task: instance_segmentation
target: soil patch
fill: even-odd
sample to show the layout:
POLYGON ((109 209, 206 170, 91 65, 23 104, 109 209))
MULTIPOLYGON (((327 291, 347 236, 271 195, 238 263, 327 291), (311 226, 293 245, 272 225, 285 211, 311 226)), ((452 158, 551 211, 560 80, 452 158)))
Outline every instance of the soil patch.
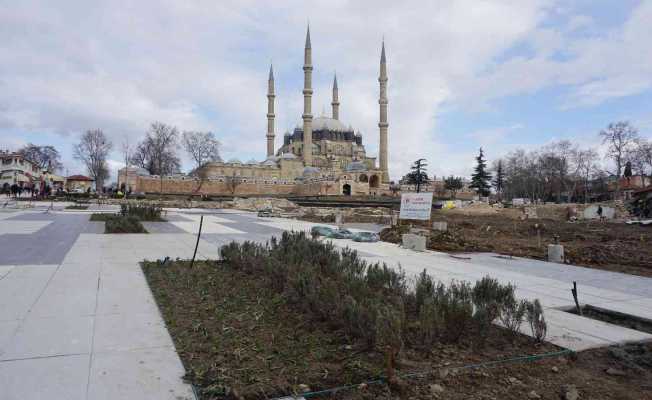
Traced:
POLYGON ((68 205, 70 206, 66 206, 65 209, 70 210, 87 210, 89 206, 85 205, 68 205))
MULTIPOLYGON (((620 349, 612 353, 607 349, 579 354, 575 361, 559 357, 530 362, 503 364, 490 368, 460 369, 456 367, 519 356, 557 351, 557 347, 547 344, 536 346, 530 338, 518 336, 512 340, 499 328, 491 326, 485 347, 478 351, 464 341, 457 345, 436 344, 425 349, 407 341, 398 361, 397 373, 401 375, 416 371, 432 371, 431 374, 406 378, 400 392, 392 391, 386 384, 357 385, 382 376, 384 369, 383 355, 350 338, 327 321, 311 318, 270 288, 262 278, 212 262, 199 262, 191 269, 186 261, 165 262, 148 262, 143 264, 143 269, 187 372, 186 379, 197 387, 202 399, 265 399, 309 389, 313 391, 348 385, 356 387, 336 393, 332 398, 347 399, 409 398, 414 399, 525 399, 533 391, 543 398, 557 398, 561 386, 567 384, 576 385, 582 398, 609 399, 640 399, 652 396, 645 385, 650 382, 650 366, 638 361, 637 352, 620 349), (609 366, 624 371, 624 375, 612 376, 604 373, 609 366)), ((642 345, 643 351, 652 351, 648 345, 642 345)))
MULTIPOLYGON (((442 233, 433 230, 428 246, 432 250, 455 252, 485 251, 543 260, 547 257, 547 245, 554 242, 556 236, 565 249, 566 261, 571 264, 652 277, 652 228, 643 226, 629 225, 623 223, 591 221, 565 222, 553 219, 538 219, 522 220, 507 218, 500 215, 465 215, 452 211, 434 211, 432 217, 432 221, 447 221, 449 231, 442 233)), ((407 226, 389 228, 381 233, 382 240, 394 243, 401 243, 401 234, 409 231, 407 226)))

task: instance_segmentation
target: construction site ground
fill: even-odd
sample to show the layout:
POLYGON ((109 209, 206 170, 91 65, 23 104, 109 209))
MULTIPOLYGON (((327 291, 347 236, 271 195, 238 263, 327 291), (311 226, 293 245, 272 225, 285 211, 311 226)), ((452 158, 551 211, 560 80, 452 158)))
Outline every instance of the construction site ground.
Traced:
MULTIPOLYGON (((431 230, 427 248, 433 250, 451 252, 492 252, 502 254, 543 260, 547 259, 547 245, 556 242, 563 245, 567 263, 577 265, 650 277, 652 273, 652 226, 626 225, 623 218, 602 221, 598 220, 578 220, 570 223, 566 217, 565 207, 555 206, 546 206, 538 207, 539 219, 524 219, 524 212, 519 209, 495 209, 488 207, 469 207, 457 210, 433 210, 431 221, 447 221, 447 232, 431 230)), ((410 226, 419 227, 425 225, 414 221, 402 222, 401 226, 387 229, 381 233, 382 240, 397 243, 401 241, 401 234, 410 230, 410 226)))

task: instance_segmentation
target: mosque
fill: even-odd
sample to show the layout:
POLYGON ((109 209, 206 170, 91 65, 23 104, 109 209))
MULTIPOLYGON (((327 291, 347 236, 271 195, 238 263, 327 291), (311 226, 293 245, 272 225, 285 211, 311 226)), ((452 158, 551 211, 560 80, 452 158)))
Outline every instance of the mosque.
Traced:
MULTIPOLYGON (((192 189, 192 185, 167 182, 168 192, 198 192, 216 194, 226 191, 230 185, 232 194, 263 195, 272 194, 329 195, 362 195, 388 193, 389 187, 387 139, 388 133, 387 108, 387 73, 384 41, 381 48, 379 80, 379 159, 367 155, 361 134, 339 120, 338 77, 334 77, 332 91, 332 115, 313 118, 312 109, 312 76, 313 70, 310 31, 308 26, 305 43, 303 72, 304 76, 302 126, 297 126, 293 131, 284 134, 282 147, 275 149, 275 91, 273 67, 270 65, 267 96, 268 101, 266 142, 267 158, 261 162, 254 160, 244 163, 236 159, 223 162, 210 162, 193 174, 203 176, 209 183, 201 185, 201 190, 192 189), (236 179, 238 183, 237 192, 232 184, 236 179)), ((144 191, 157 191, 158 183, 149 184, 144 176, 142 181, 133 185, 144 191)))
MULTIPOLYGON (((381 49, 379 83, 380 87, 379 104, 380 108, 379 129, 379 161, 377 166, 376 158, 367 155, 361 134, 339 120, 339 103, 337 76, 334 77, 332 91, 332 115, 313 118, 312 111, 312 76, 313 70, 310 31, 308 26, 305 43, 303 68, 304 74, 304 110, 302 116, 303 124, 290 132, 285 133, 282 146, 275 151, 275 90, 273 69, 270 65, 268 84, 267 134, 266 132, 267 158, 261 163, 253 161, 244 164, 237 160, 210 163, 205 167, 209 177, 226 177, 234 175, 248 178, 292 182, 329 180, 334 181, 352 181, 359 184, 366 184, 373 189, 389 183, 387 147, 388 124, 387 119, 387 74, 384 42, 381 49)), ((342 186, 342 193, 350 192, 345 182, 342 186)))

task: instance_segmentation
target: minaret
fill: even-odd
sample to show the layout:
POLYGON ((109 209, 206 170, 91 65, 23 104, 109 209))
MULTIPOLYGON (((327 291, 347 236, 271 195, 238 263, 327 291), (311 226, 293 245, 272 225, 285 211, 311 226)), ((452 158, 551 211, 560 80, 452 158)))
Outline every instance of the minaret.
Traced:
POLYGON ((267 157, 274 156, 274 140, 275 136, 274 129, 274 120, 275 116, 274 109, 275 94, 274 87, 274 83, 273 68, 271 64, 270 67, 268 82, 268 91, 267 95, 268 101, 267 122, 267 132, 266 136, 267 142, 267 157))
POLYGON ((387 96, 387 83, 388 79, 387 75, 385 49, 383 40, 381 53, 379 82, 380 86, 380 94, 379 101, 380 109, 379 124, 378 124, 380 133, 379 156, 379 167, 382 172, 382 183, 389 183, 388 162, 387 135, 388 135, 387 108, 388 101, 387 96))
POLYGON ((340 104, 338 95, 338 91, 337 78, 335 73, 334 77, 332 93, 332 118, 336 120, 339 120, 339 106, 340 104))
POLYGON ((304 57, 304 64, 303 68, 304 72, 304 87, 303 91, 304 99, 304 111, 302 116, 303 120, 303 158, 305 166, 312 166, 312 124, 311 103, 313 90, 312 89, 312 60, 310 34, 309 26, 308 26, 305 44, 304 57))

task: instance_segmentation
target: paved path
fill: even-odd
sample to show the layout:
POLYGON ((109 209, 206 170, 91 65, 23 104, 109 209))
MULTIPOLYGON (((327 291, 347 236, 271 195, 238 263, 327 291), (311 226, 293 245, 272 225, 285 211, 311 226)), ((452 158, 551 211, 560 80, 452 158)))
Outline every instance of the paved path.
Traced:
MULTIPOLYGON (((121 235, 104 235, 95 223, 88 222, 88 213, 58 211, 52 214, 26 210, 0 214, 0 378, 0 399, 190 399, 194 398, 190 387, 182 382, 183 368, 138 263, 144 259, 192 257, 200 215, 199 211, 171 210, 167 218, 169 222, 147 224, 151 234, 121 235)), ((365 259, 403 267, 408 274, 415 275, 424 269, 442 281, 453 279, 474 281, 486 275, 517 284, 519 297, 540 298, 546 308, 550 342, 577 350, 627 341, 652 339, 650 335, 583 318, 557 310, 573 304, 569 289, 572 280, 578 281, 581 302, 652 318, 652 279, 530 260, 498 258, 491 254, 471 254, 460 260, 438 252, 415 253, 387 243, 359 243, 335 239, 335 245, 356 248, 365 259)), ((204 218, 204 232, 199 248, 199 258, 216 258, 218 246, 233 240, 265 241, 285 230, 306 230, 317 224, 281 219, 261 219, 250 213, 212 209, 204 218)))

